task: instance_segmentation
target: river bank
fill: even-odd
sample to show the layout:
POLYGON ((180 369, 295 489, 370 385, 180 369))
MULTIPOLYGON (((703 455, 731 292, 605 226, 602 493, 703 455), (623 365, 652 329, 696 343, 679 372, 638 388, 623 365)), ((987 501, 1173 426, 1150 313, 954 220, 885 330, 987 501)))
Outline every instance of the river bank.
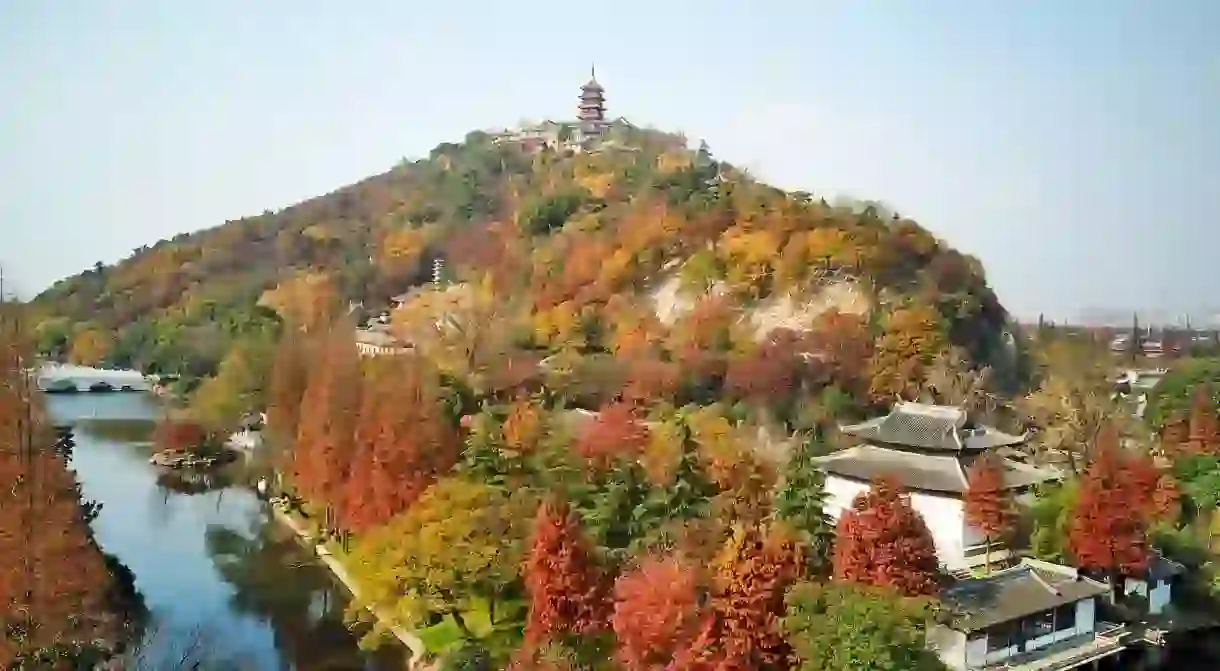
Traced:
MULTIPOLYGON (((325 545, 316 541, 304 522, 284 509, 278 502, 272 502, 271 507, 272 513, 276 519, 297 534, 301 541, 313 550, 324 565, 331 570, 337 580, 346 587, 356 601, 361 603, 361 594, 358 585, 338 559, 334 557, 325 545)), ((389 615, 370 606, 366 606, 370 613, 405 646, 411 651, 411 657, 407 664, 409 669, 425 669, 424 662, 427 656, 427 649, 420 638, 393 622, 389 615)))
POLYGON ((103 550, 127 567, 150 612, 149 639, 141 642, 141 660, 123 667, 126 671, 157 671, 171 667, 189 651, 204 657, 202 668, 237 669, 244 671, 320 670, 337 671, 402 671, 412 653, 395 640, 372 652, 358 648, 361 631, 353 632, 343 618, 350 600, 349 591, 336 581, 332 567, 304 548, 295 532, 280 522, 240 479, 239 465, 199 473, 161 469, 147 462, 154 449, 150 434, 163 409, 151 394, 72 394, 47 397, 46 407, 54 424, 72 427, 75 445, 72 460, 85 498, 103 505, 91 526, 103 550))

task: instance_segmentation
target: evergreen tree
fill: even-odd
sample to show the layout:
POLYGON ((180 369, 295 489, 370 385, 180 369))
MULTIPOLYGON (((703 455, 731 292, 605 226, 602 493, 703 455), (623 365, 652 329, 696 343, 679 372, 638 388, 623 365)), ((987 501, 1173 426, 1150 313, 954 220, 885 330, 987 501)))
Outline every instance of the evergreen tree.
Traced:
POLYGON ((805 556, 808 570, 815 575, 824 575, 829 572, 834 536, 834 527, 831 518, 824 512, 825 500, 825 476, 816 466, 813 458, 822 452, 819 445, 822 437, 820 431, 812 434, 798 445, 789 460, 783 482, 776 492, 774 506, 775 517, 791 526, 801 535, 806 547, 805 556))

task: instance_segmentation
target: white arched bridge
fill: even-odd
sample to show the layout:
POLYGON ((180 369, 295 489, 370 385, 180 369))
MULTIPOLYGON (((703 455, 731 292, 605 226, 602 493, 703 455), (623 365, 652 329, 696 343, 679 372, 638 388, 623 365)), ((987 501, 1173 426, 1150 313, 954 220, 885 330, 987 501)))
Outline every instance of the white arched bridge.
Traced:
POLYGON ((146 392, 152 390, 152 384, 149 379, 138 371, 128 370, 112 370, 65 364, 47 363, 40 368, 37 377, 37 387, 44 392, 107 392, 111 391, 134 392, 146 392))

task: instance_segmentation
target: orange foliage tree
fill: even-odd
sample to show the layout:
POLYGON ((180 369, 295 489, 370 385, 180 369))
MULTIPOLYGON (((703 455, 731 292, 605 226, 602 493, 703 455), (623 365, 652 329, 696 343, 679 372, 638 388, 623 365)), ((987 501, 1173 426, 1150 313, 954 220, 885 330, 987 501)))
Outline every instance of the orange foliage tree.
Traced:
POLYGON ((697 631, 699 608, 698 572, 683 559, 677 556, 665 558, 647 558, 635 569, 618 577, 614 587, 614 608, 611 621, 617 642, 616 659, 625 671, 661 671, 668 668, 675 655, 690 646, 697 631))
POLYGON ((986 546, 986 569, 990 572, 990 558, 992 542, 1010 531, 1015 521, 1016 516, 1012 500, 1003 482, 1003 468, 999 458, 993 455, 980 456, 967 472, 967 487, 964 500, 964 512, 966 523, 974 527, 984 534, 986 546))
POLYGON ((288 333, 281 340, 277 347, 271 376, 267 412, 267 424, 266 431, 279 455, 289 455, 298 435, 302 399, 307 385, 309 372, 308 363, 309 359, 306 344, 296 333, 288 333))
POLYGON ((882 478, 873 482, 871 488, 856 497, 851 508, 844 512, 837 525, 833 564, 833 572, 836 579, 895 589, 906 596, 924 596, 936 592, 938 587, 939 564, 933 539, 922 517, 912 508, 908 497, 902 494, 900 485, 894 479, 882 478))
POLYGON ((1077 498, 1068 530, 1068 548, 1078 567, 1106 573, 1115 581, 1118 576, 1138 574, 1146 569, 1149 557, 1146 529, 1146 523, 1151 493, 1140 477, 1133 477, 1130 460, 1121 455, 1116 429, 1106 425, 1098 437, 1090 463, 1080 481, 1077 498))
POLYGON ((347 477, 359 408, 360 374, 358 357, 350 327, 335 325, 326 335, 318 363, 319 367, 311 376, 303 399, 297 451, 294 455, 294 472, 297 488, 304 497, 317 505, 325 506, 329 516, 336 505, 342 505, 343 484, 347 477))
POLYGON ((867 370, 873 350, 873 339, 869 332, 867 323, 858 316, 832 310, 821 315, 816 319, 810 332, 806 337, 807 350, 817 356, 826 369, 831 381, 844 390, 860 398, 868 388, 867 370))
POLYGON ((535 518, 531 542, 524 564, 523 572, 529 607, 525 632, 526 653, 533 653, 546 643, 561 642, 574 637, 595 635, 608 630, 608 584, 595 562, 590 545, 575 514, 565 502, 551 497, 541 505, 535 518))
POLYGON ((803 562, 799 548, 793 537, 777 528, 766 530, 755 527, 748 529, 737 527, 717 560, 715 582, 707 613, 701 619, 699 632, 692 644, 678 654, 673 667, 695 671, 759 670, 766 671, 789 668, 791 650, 779 627, 780 619, 785 613, 784 594, 799 576, 803 562))
POLYGON ((910 399, 916 396, 928 366, 947 349, 948 343, 940 315, 931 305, 913 304, 895 309, 885 320, 883 333, 877 340, 869 365, 869 396, 876 403, 890 403, 897 396, 910 399))
POLYGON ((16 326, 0 311, 0 624, 5 630, 0 639, 0 664, 5 668, 68 668, 63 654, 102 643, 117 643, 121 625, 107 600, 112 578, 88 526, 95 510, 81 498, 80 486, 66 461, 54 450, 54 436, 35 397, 36 392, 25 370, 28 354, 16 326))
POLYGON ((643 453, 648 444, 650 437, 649 429, 635 416, 635 412, 630 405, 622 403, 612 403, 602 408, 595 417, 582 430, 575 443, 575 450, 592 465, 598 468, 606 467, 619 458, 634 458, 643 453))
POLYGON ((460 438, 457 428, 445 413, 440 398, 439 383, 424 361, 408 355, 386 359, 366 380, 354 445, 351 452, 351 470, 343 485, 343 527, 358 532, 379 526, 408 509, 428 487, 454 466, 460 453, 460 438))
POLYGON ((180 419, 166 419, 158 423, 153 433, 153 442, 157 449, 179 451, 189 451, 198 449, 208 441, 209 437, 208 433, 198 422, 180 419))

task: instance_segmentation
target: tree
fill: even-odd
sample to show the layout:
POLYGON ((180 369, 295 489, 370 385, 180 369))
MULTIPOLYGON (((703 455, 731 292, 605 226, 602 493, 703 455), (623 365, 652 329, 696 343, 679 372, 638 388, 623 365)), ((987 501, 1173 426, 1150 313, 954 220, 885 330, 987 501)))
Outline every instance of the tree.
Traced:
POLYGON ((826 479, 813 460, 819 453, 820 434, 815 433, 800 443, 789 459, 781 486, 776 490, 773 510, 776 518, 790 525, 802 535, 805 547, 804 555, 811 575, 823 575, 829 573, 831 554, 835 532, 832 520, 824 511, 826 495, 824 485, 826 479))
POLYGON ((283 335, 276 349, 272 366, 268 394, 266 433, 277 456, 277 468, 282 469, 290 465, 289 461, 281 458, 291 455, 299 434, 302 401, 309 378, 309 359, 307 347, 298 334, 290 332, 283 335))
POLYGON ((581 636, 595 636, 607 630, 607 582, 598 567, 576 516, 565 502, 552 497, 542 503, 534 519, 533 531, 523 567, 526 591, 529 601, 529 612, 525 632, 526 649, 539 649, 543 644, 554 642, 568 643, 581 636))
POLYGON ((908 497, 902 495, 900 486, 894 479, 882 478, 873 482, 870 488, 855 498, 850 509, 844 512, 837 525, 833 567, 835 579, 869 585, 892 588, 906 596, 920 596, 932 594, 938 590, 939 565, 933 539, 921 516, 912 508, 908 497))
POLYGON ((359 532, 379 526, 408 509, 424 491, 452 468, 460 455, 460 439, 457 429, 444 411, 438 381, 423 361, 411 355, 390 358, 366 380, 351 459, 352 470, 344 485, 345 503, 343 507, 345 528, 359 532))
POLYGON ((411 509, 356 539, 350 554, 350 571, 361 586, 364 603, 383 608, 409 628, 423 625, 430 614, 449 616, 469 635, 469 628, 462 614, 483 608, 493 624, 498 623, 496 607, 520 582, 523 552, 530 532, 529 512, 536 505, 526 489, 509 492, 459 477, 445 477, 428 488, 411 509))
POLYGON ((77 332, 72 341, 69 358, 71 363, 87 366, 95 366, 100 364, 109 354, 114 344, 114 340, 110 333, 96 326, 87 326, 77 332))
POLYGON ((355 430, 355 421, 359 412, 359 360, 350 328, 337 324, 325 335, 319 369, 311 377, 302 404, 302 418, 299 441, 302 445, 294 456, 299 487, 311 502, 325 507, 328 513, 327 525, 332 523, 333 506, 342 504, 343 485, 348 473, 355 430))
POLYGON ((748 352, 740 353, 730 357, 725 380, 725 389, 737 398, 767 403, 781 403, 789 398, 800 379, 805 363, 798 353, 799 338, 793 332, 786 330, 777 330, 766 340, 748 352))
POLYGON ((1158 477, 1155 489, 1153 493, 1151 524, 1174 524, 1181 515, 1181 497, 1176 479, 1170 473, 1163 473, 1158 477))
POLYGON ((941 317, 933 307, 923 304, 914 304, 895 309, 883 322, 883 333, 877 340, 869 365, 869 397, 875 402, 891 402, 895 396, 914 398, 929 366, 946 350, 948 343, 941 317))
POLYGON ((662 671, 668 668, 676 653, 689 647, 697 630, 699 611, 699 594, 695 569, 679 556, 664 558, 645 558, 637 568, 617 578, 614 588, 614 608, 611 620, 617 643, 615 658, 625 671, 662 671))
POLYGON ((679 654, 674 667, 693 671, 750 670, 765 671, 787 669, 791 650, 780 629, 780 619, 784 612, 784 594, 800 573, 803 560, 794 538, 777 528, 765 529, 754 527, 748 529, 737 525, 715 563, 715 579, 707 613, 702 618, 698 635, 690 646, 679 654))
POLYGON ((1114 582, 1121 575, 1137 575, 1146 569, 1149 557, 1145 517, 1147 507, 1142 505, 1147 496, 1131 476, 1129 465, 1119 452, 1116 433, 1112 427, 1107 427, 1095 448, 1093 458, 1080 482, 1072 520, 1069 525, 1068 542, 1070 552, 1078 567, 1107 573, 1114 582))
POLYGON ((210 438, 209 434, 205 428, 198 423, 190 420, 168 418, 159 422, 153 434, 153 442, 158 449, 177 451, 197 451, 203 448, 210 438))
POLYGON ((602 408, 595 417, 582 430, 575 444, 576 451, 596 468, 604 469, 616 460, 621 458, 634 459, 644 452, 649 440, 649 429, 636 418, 632 407, 626 404, 614 403, 602 408))
POLYGON ((270 365, 269 346, 264 340, 250 339, 238 343, 231 348, 222 360, 215 376, 206 379, 196 390, 191 399, 191 407, 194 413, 206 425, 216 431, 228 431, 235 427, 244 414, 262 409, 264 401, 264 384, 268 377, 270 365))
POLYGON ((1208 454, 1214 452, 1220 445, 1220 422, 1217 418, 1210 394, 1206 387, 1200 385, 1193 396, 1190 412, 1188 442, 1191 450, 1196 453, 1208 454))
POLYGON ((90 665, 99 660, 86 658, 100 644, 117 645, 121 626, 116 613, 110 612, 111 574, 88 525, 96 514, 95 505, 82 499, 80 486, 66 461, 54 450, 55 436, 38 401, 32 379, 25 371, 32 353, 8 304, 0 302, 0 623, 5 633, 0 639, 0 664, 7 668, 64 668, 90 665))
POLYGON ((998 457, 988 454, 980 457, 972 464, 967 473, 967 487, 964 499, 964 512, 966 523, 982 532, 984 536, 986 547, 985 567, 989 573, 991 568, 990 559, 993 540, 1011 531, 1016 515, 1009 492, 1005 487, 1003 465, 998 457))
POLYGON ((904 597, 892 589, 840 582, 802 582, 791 588, 786 597, 787 613, 782 622, 782 630, 793 648, 796 671, 937 671, 946 668, 927 646, 925 628, 933 615, 933 604, 929 599, 904 597))

